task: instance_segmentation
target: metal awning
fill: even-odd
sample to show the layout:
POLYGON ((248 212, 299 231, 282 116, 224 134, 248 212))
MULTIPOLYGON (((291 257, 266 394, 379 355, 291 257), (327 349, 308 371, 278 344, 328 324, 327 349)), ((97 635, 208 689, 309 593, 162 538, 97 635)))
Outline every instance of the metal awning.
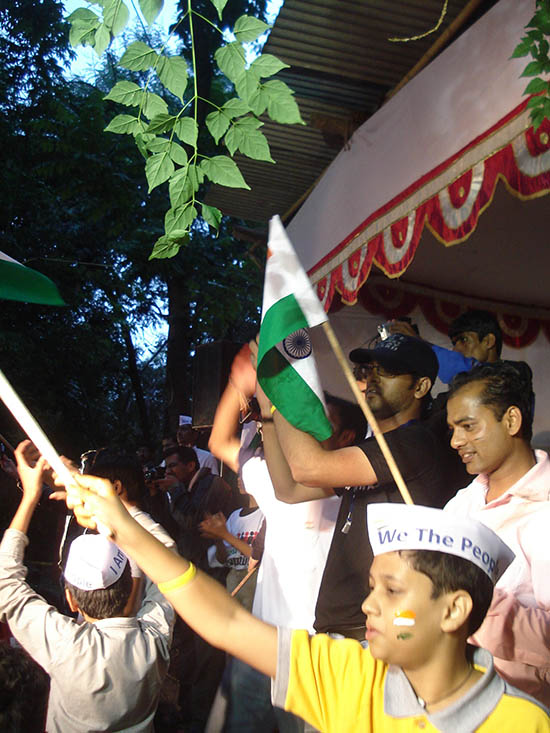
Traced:
POLYGON ((348 0, 286 0, 263 51, 275 55, 292 67, 277 75, 294 90, 305 125, 281 125, 264 118, 263 131, 268 139, 275 165, 256 161, 239 155, 235 158, 251 191, 213 186, 208 194, 207 202, 220 208, 223 213, 254 223, 264 224, 275 214, 290 217, 355 130, 378 109, 386 97, 427 54, 433 57, 492 6, 497 0, 449 0, 446 16, 437 32, 419 40, 402 43, 390 42, 389 37, 411 37, 427 31, 438 22, 444 0, 348 0))

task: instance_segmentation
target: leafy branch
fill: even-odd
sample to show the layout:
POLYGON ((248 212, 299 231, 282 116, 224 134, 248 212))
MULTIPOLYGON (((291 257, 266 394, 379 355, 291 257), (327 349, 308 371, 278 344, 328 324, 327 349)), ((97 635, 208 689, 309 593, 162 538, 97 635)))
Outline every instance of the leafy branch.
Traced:
POLYGON ((523 94, 534 95, 526 104, 530 110, 530 117, 534 130, 538 129, 546 117, 550 119, 550 81, 547 76, 550 72, 550 4, 549 0, 537 0, 535 14, 526 26, 526 33, 514 50, 512 58, 530 56, 533 60, 528 63, 521 76, 528 77, 533 77, 525 89, 523 94))
MULTIPOLYGON (((165 216, 165 233, 155 243, 150 258, 173 257, 188 240, 191 227, 200 214, 205 223, 218 231, 222 215, 221 210, 197 200, 199 189, 206 182, 237 188, 249 188, 232 156, 238 152, 252 159, 273 163, 267 139, 260 129, 264 124, 259 117, 265 114, 278 123, 304 124, 292 91, 282 80, 270 78, 288 66, 271 54, 260 55, 247 67, 244 45, 257 40, 270 26, 256 18, 244 15, 237 19, 233 29, 235 41, 223 42, 223 31, 193 8, 193 0, 188 0, 187 9, 180 21, 188 21, 191 41, 191 69, 183 57, 166 54, 167 42, 158 52, 142 41, 136 41, 128 45, 117 64, 133 72, 147 72, 145 85, 129 81, 118 81, 104 98, 130 108, 138 108, 131 113, 121 113, 114 117, 106 128, 110 133, 132 135, 144 159, 149 192, 167 182, 171 206, 165 216), (236 94, 220 106, 199 96, 197 84, 198 72, 196 60, 194 22, 206 22, 220 34, 221 44, 214 56, 218 68, 234 88, 236 94), (230 155, 204 155, 199 149, 198 105, 202 100, 214 109, 206 116, 205 125, 216 145, 223 144, 230 155), (149 91, 150 83, 155 78, 178 102, 180 110, 173 112, 161 95, 149 91), (193 80, 192 89, 188 88, 189 77, 193 80)), ((78 8, 68 18, 71 25, 70 40, 72 46, 89 45, 101 56, 114 38, 123 31, 129 21, 129 11, 123 0, 89 0, 98 9, 78 8)), ((153 23, 162 9, 164 0, 139 0, 140 9, 147 24, 153 23)), ((210 0, 221 20, 227 0, 210 0)))

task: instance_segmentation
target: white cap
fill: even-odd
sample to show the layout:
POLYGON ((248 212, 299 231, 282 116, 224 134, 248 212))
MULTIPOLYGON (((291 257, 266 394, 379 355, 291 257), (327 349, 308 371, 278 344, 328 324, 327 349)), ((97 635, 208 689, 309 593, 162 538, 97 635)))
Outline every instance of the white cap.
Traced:
POLYGON ((192 425, 192 420, 191 416, 185 415, 180 415, 179 418, 179 426, 192 425))
POLYGON ((437 551, 461 557, 473 563, 483 570, 491 579, 494 584, 514 559, 514 553, 493 531, 478 521, 470 518, 456 517, 453 513, 424 506, 388 503, 370 504, 367 509, 367 523, 369 537, 374 556, 388 552, 403 550, 424 550, 437 551))
POLYGON ((102 535, 90 534, 85 534, 76 538, 71 544, 64 572, 64 577, 71 585, 86 591, 108 588, 120 578, 129 559, 115 544, 102 535))

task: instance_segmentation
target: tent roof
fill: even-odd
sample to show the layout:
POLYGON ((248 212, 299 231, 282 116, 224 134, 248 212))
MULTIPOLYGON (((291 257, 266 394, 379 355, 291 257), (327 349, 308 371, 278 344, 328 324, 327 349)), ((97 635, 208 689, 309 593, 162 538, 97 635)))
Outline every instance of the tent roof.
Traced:
POLYGON ((253 222, 266 223, 273 214, 283 215, 295 209, 358 126, 376 112, 388 94, 438 40, 447 37, 442 47, 466 29, 468 25, 495 4, 496 0, 449 0, 446 16, 437 32, 414 42, 392 43, 388 37, 410 37, 427 31, 437 23, 444 0, 370 0, 364 3, 353 0, 286 0, 263 51, 276 55, 292 67, 277 75, 294 90, 306 126, 280 125, 265 119, 263 131, 267 136, 276 166, 237 156, 237 160, 251 191, 214 186, 209 193, 208 202, 219 207, 224 213, 253 222))

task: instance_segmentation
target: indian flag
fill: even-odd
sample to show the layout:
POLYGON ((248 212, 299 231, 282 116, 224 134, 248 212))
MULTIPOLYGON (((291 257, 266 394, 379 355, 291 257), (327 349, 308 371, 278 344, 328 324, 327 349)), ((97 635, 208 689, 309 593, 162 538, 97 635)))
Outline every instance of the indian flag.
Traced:
POLYGON ((4 253, 0 251, 0 298, 10 300, 50 305, 65 305, 55 284, 44 275, 30 268, 26 267, 4 253))
POLYGON ((297 257, 279 217, 275 215, 270 222, 267 260, 264 286, 262 316, 259 344, 257 374, 260 385, 273 404, 293 426, 312 435, 319 440, 324 440, 332 435, 332 429, 327 417, 321 385, 319 380, 308 329, 328 320, 320 302, 312 288, 310 282, 297 257))

